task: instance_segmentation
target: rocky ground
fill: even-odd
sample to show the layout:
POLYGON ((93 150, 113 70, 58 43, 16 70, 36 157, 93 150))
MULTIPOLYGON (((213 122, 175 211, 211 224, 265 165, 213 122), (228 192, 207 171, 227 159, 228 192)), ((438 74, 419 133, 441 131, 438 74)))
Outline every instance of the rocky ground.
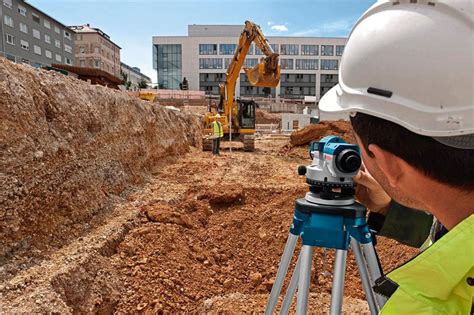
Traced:
MULTIPOLYGON (((200 130, 195 115, 165 110, 122 93, 98 87, 55 73, 48 73, 0 60, 0 149, 0 246, 0 314, 35 313, 139 313, 154 314, 183 313, 261 313, 272 285, 287 236, 295 199, 303 197, 307 190, 305 180, 296 174, 297 165, 309 163, 307 146, 296 147, 285 137, 264 137, 257 140, 255 153, 235 149, 231 152, 224 148, 221 157, 200 150, 200 130)), ((327 313, 334 252, 316 249, 314 259, 311 292, 310 313, 327 313)), ((348 255, 344 313, 368 313, 353 257, 348 255)), ((384 269, 389 270, 417 254, 415 250, 381 237, 377 246, 384 269)), ((315 130, 318 134, 347 133, 347 127, 338 122, 336 129, 315 130)))
MULTIPOLYGON (((0 303, 0 310, 7 311, 119 312, 172 313, 177 312, 224 313, 259 312, 264 308, 286 238, 295 199, 303 196, 307 189, 304 180, 296 175, 296 167, 309 160, 280 153, 287 140, 262 139, 257 141, 257 152, 225 151, 218 158, 197 149, 164 168, 141 190, 129 196, 128 200, 120 203, 105 224, 55 254, 52 259, 35 268, 25 270, 0 288, 3 297, 0 303)), ((323 267, 323 250, 316 250, 312 283, 312 309, 316 313, 324 313, 328 304, 332 277, 323 277, 322 270, 332 271, 333 251, 327 253, 327 264, 323 267)), ((346 312, 367 312, 354 260, 349 256, 346 281, 346 312)), ((381 238, 378 247, 384 268, 389 270, 414 255, 416 251, 381 238)))

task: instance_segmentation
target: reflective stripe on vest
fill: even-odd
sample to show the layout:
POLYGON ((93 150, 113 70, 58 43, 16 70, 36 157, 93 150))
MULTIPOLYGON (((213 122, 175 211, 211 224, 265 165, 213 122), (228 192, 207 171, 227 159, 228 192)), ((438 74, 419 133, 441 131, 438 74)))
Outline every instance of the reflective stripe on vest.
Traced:
POLYGON ((219 122, 214 121, 211 125, 212 133, 215 136, 223 137, 223 131, 222 124, 219 122))
POLYGON ((472 306, 472 301, 474 293, 474 214, 457 225, 450 231, 427 249, 412 260, 391 272, 386 276, 399 286, 381 310, 380 314, 469 314, 472 306))

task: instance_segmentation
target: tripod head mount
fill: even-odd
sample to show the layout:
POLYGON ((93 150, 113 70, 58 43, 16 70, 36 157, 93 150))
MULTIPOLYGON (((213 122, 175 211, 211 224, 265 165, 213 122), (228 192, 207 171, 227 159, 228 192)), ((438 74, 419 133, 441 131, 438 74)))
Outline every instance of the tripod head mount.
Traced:
POLYGON ((313 141, 310 145, 310 156, 313 162, 308 166, 300 166, 297 174, 306 176, 306 182, 308 183, 310 192, 307 193, 305 199, 309 202, 326 205, 349 205, 354 203, 355 183, 352 178, 360 169, 361 163, 360 148, 355 144, 348 144, 342 138, 335 136, 327 136, 318 141, 313 141))

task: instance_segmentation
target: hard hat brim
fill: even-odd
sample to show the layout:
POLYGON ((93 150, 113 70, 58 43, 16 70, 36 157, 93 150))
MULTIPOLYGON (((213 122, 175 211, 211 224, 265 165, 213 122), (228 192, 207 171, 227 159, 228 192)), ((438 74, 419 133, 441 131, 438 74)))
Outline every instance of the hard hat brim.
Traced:
POLYGON ((326 92, 319 102, 319 109, 324 112, 331 113, 337 113, 348 112, 348 110, 340 106, 340 98, 338 94, 339 86, 340 85, 337 85, 333 87, 327 92, 326 92))

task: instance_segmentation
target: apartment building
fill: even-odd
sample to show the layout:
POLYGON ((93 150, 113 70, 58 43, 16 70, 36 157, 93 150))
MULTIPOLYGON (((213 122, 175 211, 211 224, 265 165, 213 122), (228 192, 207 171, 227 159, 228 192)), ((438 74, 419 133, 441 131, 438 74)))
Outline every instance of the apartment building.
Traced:
POLYGON ((73 51, 74 43, 73 39, 74 33, 63 24, 25 1, 21 0, 0 0, 0 16, 1 20, 0 27, 1 36, 0 45, 0 55, 14 62, 29 64, 35 67, 48 66, 54 63, 74 65, 74 56, 73 51))
POLYGON ((139 88, 139 83, 144 80, 147 84, 151 84, 151 79, 147 76, 141 72, 140 68, 136 67, 132 67, 122 62, 121 63, 121 73, 127 75, 127 80, 131 82, 130 89, 131 90, 138 90, 139 88))
POLYGON ((100 29, 91 27, 88 23, 84 25, 72 26, 68 27, 75 32, 75 65, 81 67, 97 68, 109 73, 120 79, 120 72, 121 68, 120 63, 120 52, 121 48, 111 40, 110 36, 105 33, 100 29))
MULTIPOLYGON (((186 76, 191 90, 200 90, 210 94, 218 94, 218 84, 225 80, 225 72, 234 54, 243 25, 188 25, 188 36, 153 36, 153 63, 157 73, 158 84, 162 88, 175 89, 179 88, 179 84, 186 76)), ((269 96, 297 99, 301 99, 305 96, 315 96, 317 101, 333 86, 338 83, 338 69, 347 38, 305 37, 280 37, 268 36, 268 40, 275 52, 280 54, 281 78, 279 85, 269 90, 261 87, 254 87, 250 85, 242 70, 236 88, 236 96, 269 96)), ((258 63, 263 55, 259 48, 252 44, 245 61, 244 66, 251 67, 258 63)))

